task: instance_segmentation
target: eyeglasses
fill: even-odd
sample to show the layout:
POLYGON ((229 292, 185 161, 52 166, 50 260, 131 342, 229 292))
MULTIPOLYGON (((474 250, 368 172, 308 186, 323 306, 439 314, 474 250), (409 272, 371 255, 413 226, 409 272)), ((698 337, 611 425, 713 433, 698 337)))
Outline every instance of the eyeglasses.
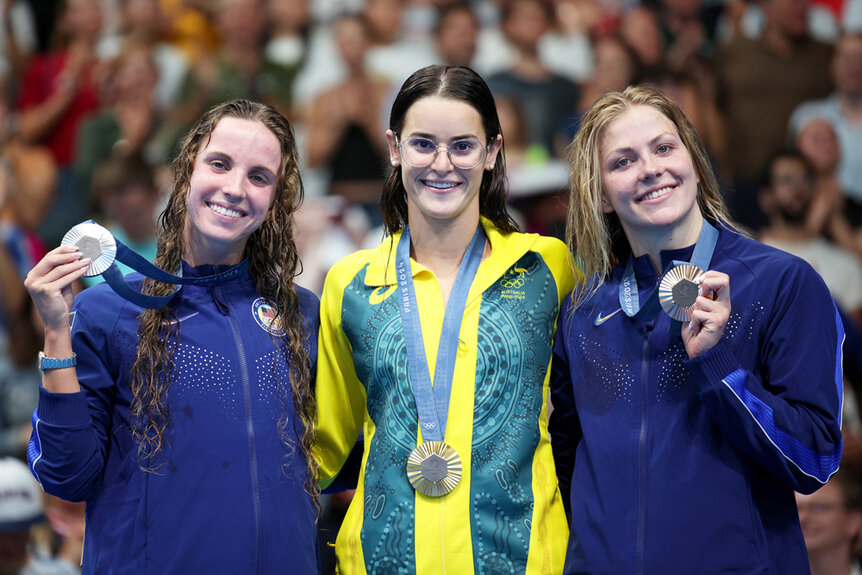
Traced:
POLYGON ((439 145, 435 142, 427 138, 417 136, 409 138, 400 143, 399 147, 402 160, 411 167, 422 168, 432 165, 440 148, 446 149, 450 161, 453 166, 463 169, 473 168, 482 162, 487 152, 487 146, 483 146, 480 141, 472 138, 455 140, 447 146, 439 145))

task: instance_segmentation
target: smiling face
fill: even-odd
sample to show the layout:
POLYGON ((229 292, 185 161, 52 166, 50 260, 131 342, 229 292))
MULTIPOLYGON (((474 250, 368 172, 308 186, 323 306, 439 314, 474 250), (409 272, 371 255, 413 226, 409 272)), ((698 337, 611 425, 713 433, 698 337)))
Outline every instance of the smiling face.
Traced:
POLYGON ((457 167, 452 164, 444 147, 457 140, 474 139, 486 144, 488 140, 478 111, 467 103, 457 100, 435 96, 418 99, 406 113, 402 131, 396 136, 391 130, 386 133, 393 165, 400 165, 402 169, 402 179, 407 198, 408 218, 411 224, 417 223, 421 220, 435 226, 463 221, 468 222, 478 222, 480 210, 479 195, 484 171, 492 169, 502 144, 502 137, 498 136, 489 146, 484 158, 476 166, 466 169, 457 167), (413 137, 423 137, 441 146, 431 164, 422 168, 413 167, 403 161, 398 145, 413 137))
POLYGON ((184 259, 193 266, 204 264, 235 264, 242 260, 247 239, 261 224, 267 215, 278 187, 278 177, 281 160, 281 147, 275 135, 262 122, 229 117, 224 117, 216 126, 209 139, 196 157, 186 200, 188 213, 185 232, 185 247, 184 259))
POLYGON ((599 152, 603 190, 603 208, 606 213, 616 212, 635 255, 688 246, 696 242, 703 220, 697 201, 699 179, 691 155, 684 145, 674 124, 663 114, 650 106, 636 105, 628 108, 607 126, 600 140, 599 152))

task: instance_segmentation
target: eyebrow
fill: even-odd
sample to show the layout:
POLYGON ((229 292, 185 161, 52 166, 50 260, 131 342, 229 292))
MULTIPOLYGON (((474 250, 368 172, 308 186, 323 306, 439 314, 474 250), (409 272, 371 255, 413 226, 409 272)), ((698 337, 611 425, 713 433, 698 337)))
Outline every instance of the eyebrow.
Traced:
MULTIPOLYGON (((649 146, 653 146, 661 140, 669 136, 677 140, 682 140, 679 136, 673 133, 669 132, 662 132, 662 133, 650 140, 648 143, 649 146)), ((633 150, 632 146, 617 148, 608 152, 608 156, 618 153, 623 153, 628 152, 633 150)))
MULTIPOLYGON (((414 137, 420 137, 424 138, 437 142, 436 136, 432 134, 424 132, 414 132, 406 139, 414 137)), ((454 136, 448 140, 451 143, 459 140, 468 139, 474 139, 480 141, 482 139, 475 135, 468 134, 454 136)))

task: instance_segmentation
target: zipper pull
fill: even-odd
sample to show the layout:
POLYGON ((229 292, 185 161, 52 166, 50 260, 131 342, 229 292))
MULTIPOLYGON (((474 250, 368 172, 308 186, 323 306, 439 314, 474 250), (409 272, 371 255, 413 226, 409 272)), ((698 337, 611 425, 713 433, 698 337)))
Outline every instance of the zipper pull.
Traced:
POLYGON ((212 289, 212 298, 219 312, 224 316, 229 316, 229 309, 224 301, 224 297, 223 290, 222 286, 214 286, 212 289))

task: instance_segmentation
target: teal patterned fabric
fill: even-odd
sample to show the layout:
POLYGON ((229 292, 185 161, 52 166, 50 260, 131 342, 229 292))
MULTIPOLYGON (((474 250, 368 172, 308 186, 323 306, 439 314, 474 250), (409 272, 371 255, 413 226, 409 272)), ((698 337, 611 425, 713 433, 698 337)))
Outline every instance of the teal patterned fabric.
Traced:
MULTIPOLYGON (((552 351, 551 335, 558 310, 558 297, 555 279, 539 254, 528 252, 484 293, 480 309, 472 458, 471 515, 475 573, 480 574, 524 573, 528 554, 533 503, 531 466, 539 438, 538 420, 543 403, 542 385, 552 351)), ((364 268, 345 290, 342 306, 342 327, 352 347, 356 374, 365 387, 368 412, 376 427, 364 469, 365 483, 364 518, 361 539, 367 572, 378 574, 415 574, 414 492, 406 477, 405 462, 416 444, 418 423, 396 297, 388 297, 377 305, 368 305, 372 290, 379 296, 389 288, 366 287, 364 268)))

